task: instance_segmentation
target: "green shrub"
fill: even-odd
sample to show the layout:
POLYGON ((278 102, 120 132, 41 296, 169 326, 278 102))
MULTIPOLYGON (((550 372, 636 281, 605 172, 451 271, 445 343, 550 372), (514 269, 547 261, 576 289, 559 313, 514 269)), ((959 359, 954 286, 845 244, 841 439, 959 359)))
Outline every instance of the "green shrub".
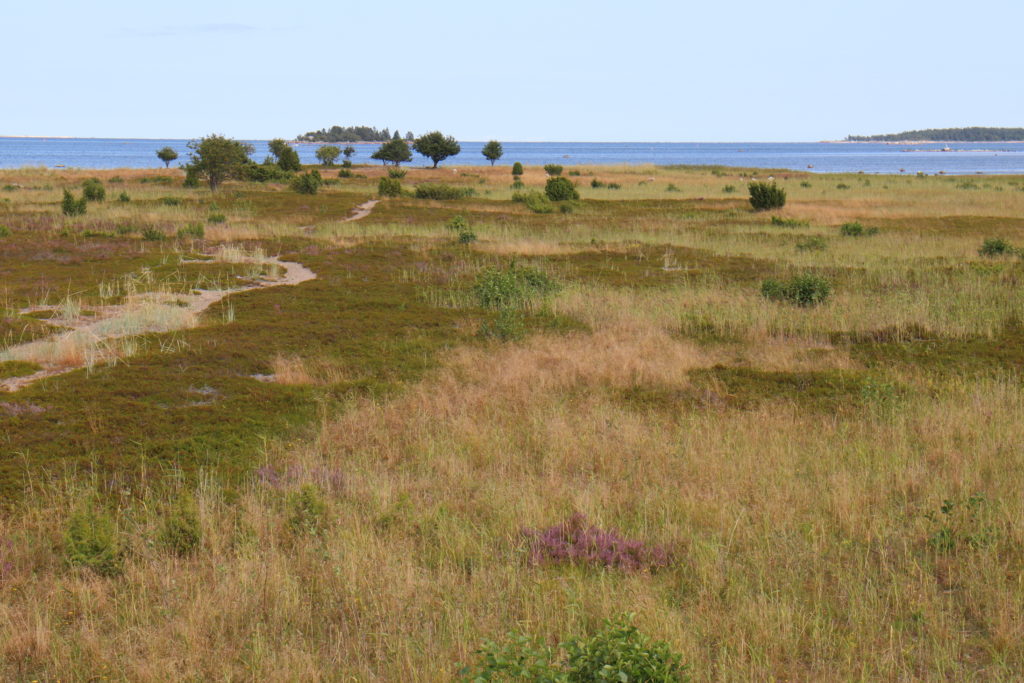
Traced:
POLYGON ((327 506, 318 488, 311 484, 306 484, 298 491, 289 496, 288 503, 289 512, 288 525, 292 532, 297 534, 316 535, 320 534, 326 527, 327 506))
POLYGON ((512 201, 522 203, 533 212, 545 214, 554 212, 555 207, 547 197, 546 195, 536 191, 532 191, 525 193, 514 193, 512 196, 512 201))
POLYGON ((110 514, 99 508, 95 502, 89 501, 72 514, 68 521, 64 540, 65 558, 70 565, 87 568, 102 576, 116 576, 122 572, 122 553, 114 520, 110 514))
POLYGON ((538 269, 530 267, 519 267, 512 263, 506 269, 485 268, 477 277, 473 290, 479 304, 483 308, 497 309, 511 307, 519 307, 529 304, 532 299, 548 295, 560 289, 558 283, 538 269))
POLYGON ((770 221, 771 225, 783 227, 805 227, 809 226, 809 221, 790 218, 784 218, 772 215, 770 221))
POLYGON ((588 638, 574 638, 560 644, 556 650, 544 644, 540 639, 522 634, 510 634, 504 644, 486 640, 477 653, 476 666, 463 668, 459 673, 463 682, 523 680, 538 683, 598 683, 602 681, 629 683, 679 683, 689 680, 680 655, 673 652, 668 644, 662 641, 652 641, 632 625, 632 615, 605 621, 602 629, 588 638))
POLYGON ((131 199, 129 195, 126 191, 122 191, 118 196, 118 201, 122 203, 127 203, 131 201, 131 199))
POLYGON ((849 222, 844 224, 840 228, 840 234, 844 236, 855 237, 876 235, 879 231, 878 228, 871 227, 866 228, 858 222, 849 222))
POLYGON ((575 205, 571 202, 563 202, 559 204, 559 211, 563 214, 569 214, 573 213, 575 209, 575 205))
POLYGON ((800 251, 820 251, 826 249, 827 243, 825 239, 819 236, 814 236, 798 241, 796 244, 796 249, 800 251))
POLYGON ((200 223, 191 223, 186 226, 178 229, 177 233, 177 237, 181 239, 203 239, 205 236, 204 226, 200 223))
POLYGON ((400 180, 396 178, 386 178, 382 177, 378 183, 378 194, 383 197, 399 197, 402 193, 402 186, 400 180))
POLYGON ((567 178, 559 176, 548 177, 545 187, 545 194, 549 200, 554 201, 577 200, 581 197, 571 181, 567 178))
POLYGON ((227 221, 225 214, 221 213, 210 213, 207 219, 209 223, 223 223, 227 221))
POLYGON ((560 176, 563 170, 563 166, 556 164, 547 164, 543 167, 548 176, 560 176))
POLYGON ((127 235, 135 232, 136 228, 133 226, 125 224, 126 225, 120 225, 115 228, 116 234, 121 235, 127 235))
POLYGON ((202 532, 197 509, 191 497, 186 496, 179 499, 172 509, 165 514, 159 532, 158 539, 161 545, 171 552, 182 557, 193 554, 199 547, 202 541, 202 532))
POLYGON ((162 197, 160 200, 161 204, 168 206, 178 206, 182 204, 181 199, 176 197, 162 197))
POLYGON ((596 178, 593 178, 590 183, 591 187, 596 189, 606 187, 605 183, 601 181, 596 178))
POLYGON ((110 178, 109 177, 108 182, 110 184, 122 184, 126 181, 120 176, 114 176, 110 178))
POLYGON ((474 188, 453 186, 437 183, 421 183, 415 187, 415 197, 419 199, 446 200, 456 200, 466 198, 475 194, 474 188))
POLYGON ((466 229, 462 230, 458 233, 458 242, 461 244, 468 244, 476 241, 477 237, 475 233, 470 230, 466 229))
POLYGON ((392 167, 387 169, 388 177, 393 178, 404 178, 407 174, 407 170, 399 167, 392 167))
POLYGON ((621 185, 619 183, 615 182, 609 182, 607 186, 608 189, 615 190, 621 189, 621 185))
POLYGON ((338 178, 349 178, 353 176, 352 171, 348 168, 341 168, 338 173, 338 178))
POLYGON ((83 197, 77 200, 72 193, 65 189, 63 192, 63 197, 61 205, 62 213, 67 216, 74 216, 85 215, 87 208, 87 200, 83 197))
POLYGON ((773 182, 751 182, 748 186, 749 196, 749 200, 754 210, 759 211, 781 208, 786 204, 786 193, 784 189, 779 187, 773 182))
POLYGON ((142 239, 146 241, 160 241, 166 238, 165 237, 164 233, 158 229, 151 227, 146 227, 142 229, 141 234, 142 239))
POLYGON ((5 225, 0 225, 0 238, 8 237, 12 234, 10 228, 5 225))
POLYGON ((450 230, 457 232, 461 232, 461 231, 469 228, 469 223, 462 215, 456 215, 447 222, 445 227, 450 230))
POLYGON ((291 183, 291 189, 300 194, 315 195, 322 184, 322 178, 317 170, 313 170, 297 176, 291 183))
MULTIPOLYGON (((196 188, 200 186, 201 175, 198 169, 191 165, 187 165, 185 168, 185 176, 183 182, 183 187, 188 188, 196 188)), ((147 181, 143 178, 143 182, 147 181)))
POLYGON ((525 185, 517 176, 510 187, 515 190, 525 189, 525 185))
POLYGON ((524 170, 522 164, 518 161, 513 164, 511 172, 513 176, 519 176, 523 175, 524 170))
POLYGON ((105 188, 100 180, 96 178, 89 178, 83 182, 83 197, 88 201, 95 201, 100 202, 105 200, 106 194, 105 188))
POLYGON ((485 339, 492 339, 503 342, 519 340, 525 336, 526 330, 525 317, 520 309, 513 308, 501 308, 493 319, 483 321, 478 331, 478 337, 485 339))
POLYGON ((812 186, 811 182, 805 181, 801 181, 800 183, 800 187, 805 188, 811 188, 812 186))
POLYGON ((1008 255, 1015 252, 1014 248, 1006 240, 999 238, 986 238, 978 251, 979 255, 989 257, 1008 255))
POLYGON ((577 177, 581 176, 581 172, 578 170, 574 169, 567 171, 567 175, 571 177, 577 177))
POLYGON ((736 187, 733 185, 726 185, 721 189, 725 193, 733 193, 736 191, 736 187))
POLYGON ((240 170, 240 177, 244 180, 255 182, 269 182, 290 183, 295 178, 295 174, 290 171, 283 169, 275 163, 271 162, 258 164, 252 161, 248 161, 240 170))
POLYGON ((840 183, 836 185, 836 189, 841 190, 846 190, 850 189, 850 186, 845 184, 846 183, 840 183))
POLYGON ((794 277, 788 281, 782 281, 771 279, 762 282, 761 295, 770 300, 787 302, 802 307, 809 307, 824 303, 831 295, 832 287, 828 280, 814 274, 802 274, 794 277))
POLYGON ((666 188, 666 192, 680 192, 681 190, 677 186, 670 182, 666 188))

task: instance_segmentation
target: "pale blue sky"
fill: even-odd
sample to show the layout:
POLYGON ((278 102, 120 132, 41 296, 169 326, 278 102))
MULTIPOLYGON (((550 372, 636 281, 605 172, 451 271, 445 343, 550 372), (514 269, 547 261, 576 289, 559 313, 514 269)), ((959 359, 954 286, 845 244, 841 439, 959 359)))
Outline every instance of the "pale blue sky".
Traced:
POLYGON ((953 2, 942 0, 734 0, 730 2, 487 1, 457 0, 369 2, 177 0, 171 4, 120 0, 68 1, 5 2, 3 21, 0 135, 186 138, 217 132, 239 138, 289 137, 329 125, 369 125, 421 132, 437 128, 464 140, 709 141, 810 141, 915 128, 975 125, 1024 126, 1024 50, 1019 46, 1024 7, 1020 0, 953 2))

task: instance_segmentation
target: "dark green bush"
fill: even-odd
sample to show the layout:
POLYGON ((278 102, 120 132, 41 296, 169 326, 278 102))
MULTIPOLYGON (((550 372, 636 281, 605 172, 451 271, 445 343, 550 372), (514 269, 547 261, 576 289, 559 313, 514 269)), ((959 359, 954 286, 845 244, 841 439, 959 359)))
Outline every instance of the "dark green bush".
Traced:
POLYGON ((202 541, 202 531, 197 509, 191 497, 183 496, 164 516, 158 536, 159 543, 172 553, 183 557, 193 554, 199 547, 202 541))
POLYGON ((0 238, 8 237, 12 234, 9 228, 5 225, 0 225, 0 238))
POLYGON ((136 232, 136 227, 129 225, 120 225, 115 228, 116 234, 121 235, 127 235, 136 232))
POLYGON ((545 194, 549 200, 554 201, 577 200, 581 197, 572 182, 567 178, 559 176, 548 177, 545 187, 545 194))
POLYGON ((400 180, 395 178, 388 178, 382 177, 378 183, 378 194, 383 197, 399 197, 402 193, 402 188, 400 180))
POLYGON ((387 169, 388 177, 401 179, 407 175, 407 170, 399 167, 392 167, 387 169))
POLYGON ((176 197, 163 197, 159 200, 161 204, 168 206, 178 206, 182 204, 181 199, 176 197))
POLYGON ((458 233, 458 242, 461 244, 468 244, 476 241, 477 237, 475 233, 470 230, 466 229, 462 230, 458 233))
POLYGON ((784 218, 772 215, 770 221, 771 225, 783 227, 805 227, 809 226, 809 221, 802 220, 791 218, 784 218))
POLYGON ((74 216, 85 215, 87 208, 87 202, 85 198, 76 199, 72 193, 65 189, 63 192, 63 197, 61 205, 62 213, 67 216, 74 216))
POLYGON ((782 281, 771 279, 762 282, 761 291, 762 296, 773 301, 782 301, 803 307, 814 306, 825 302, 831 295, 832 287, 828 280, 814 274, 802 274, 794 277, 788 281, 782 281))
POLYGON ((850 189, 850 186, 844 183, 840 183, 836 185, 836 189, 841 190, 846 190, 850 189))
POLYGON ((805 188, 811 188, 812 186, 811 182, 805 181, 801 181, 800 183, 800 187, 805 188))
POLYGON ((517 177, 512 184, 511 187, 514 191, 515 190, 525 189, 525 184, 517 177))
POLYGON ((979 255, 989 257, 1013 254, 1015 251, 1009 242, 1001 238, 986 238, 978 251, 979 255))
POLYGON ((142 229, 141 234, 142 239, 146 241, 160 241, 166 238, 163 232, 153 227, 146 227, 142 229))
POLYGON ((844 224, 840 228, 840 234, 844 236, 855 237, 876 235, 879 231, 878 228, 871 227, 866 228, 858 222, 849 222, 844 224))
POLYGON ((677 186, 670 182, 666 188, 666 192, 680 192, 681 190, 677 186))
POLYGON ((83 197, 88 201, 95 201, 100 202, 105 200, 106 194, 105 188, 100 180, 96 178, 89 178, 83 182, 83 197))
POLYGON ((726 185, 721 189, 725 193, 733 193, 736 191, 736 187, 733 185, 726 185))
POLYGON ((598 189, 606 186, 604 182, 601 181, 596 178, 592 179, 590 184, 592 188, 598 189))
POLYGON ((225 214, 221 213, 210 213, 207 219, 209 223, 223 223, 227 221, 225 214))
POLYGON ((556 164, 547 164, 543 167, 548 176, 560 176, 563 171, 563 166, 556 164))
POLYGON ((524 170, 522 164, 518 161, 513 164, 511 172, 513 176, 519 176, 523 175, 524 170))
POLYGON ((779 187, 773 182, 751 182, 748 186, 749 196, 749 200, 754 210, 759 211, 781 208, 786 204, 786 193, 784 189, 779 187))
POLYGON ((607 188, 612 190, 616 190, 621 189, 621 185, 619 183, 615 182, 610 182, 607 184, 607 188))
POLYGON ((313 195, 317 193, 322 183, 322 178, 317 170, 313 170, 297 176, 291 183, 291 189, 296 192, 302 194, 313 195))
POLYGON ((453 186, 437 183, 421 183, 415 187, 415 196, 419 199, 446 200, 456 200, 466 198, 475 194, 474 188, 453 186))
POLYGON ((70 565, 87 568, 102 576, 116 576, 122 572, 122 550, 118 539, 116 526, 112 516, 100 508, 97 503, 89 501, 72 514, 68 521, 64 540, 65 558, 70 565))
POLYGON ((191 223, 186 226, 178 229, 177 233, 177 237, 181 239, 203 239, 205 235, 204 225, 197 223, 191 223))
POLYGON ((118 201, 122 203, 127 203, 131 201, 130 197, 126 191, 122 191, 118 197, 118 201))
POLYGON ((348 168, 340 168, 338 175, 339 178, 349 178, 353 176, 352 171, 348 168))

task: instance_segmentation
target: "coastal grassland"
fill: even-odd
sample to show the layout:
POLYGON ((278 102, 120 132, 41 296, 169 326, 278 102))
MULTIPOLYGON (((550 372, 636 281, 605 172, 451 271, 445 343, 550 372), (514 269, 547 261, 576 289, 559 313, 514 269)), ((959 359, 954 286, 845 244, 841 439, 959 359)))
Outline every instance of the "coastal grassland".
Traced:
MULTIPOLYGON (((374 195, 380 167, 364 167, 312 197, 250 183, 231 183, 217 194, 142 181, 156 172, 119 172, 129 193, 157 200, 137 220, 167 237, 148 241, 138 232, 86 235, 124 219, 109 199, 75 220, 59 216, 59 187, 96 173, 25 170, 0 173, 0 180, 54 189, 12 189, 0 214, 5 326, 39 336, 54 319, 18 314, 23 306, 77 297, 79 308, 100 305, 110 286, 144 270, 182 292, 203 278, 235 278, 229 265, 181 263, 225 243, 255 247, 315 270, 315 281, 231 296, 188 331, 144 335, 131 359, 45 380, 0 398, 0 468, 6 505, 0 516, 0 678, 452 680, 481 643, 517 629, 551 642, 596 630, 604 618, 634 612, 638 628, 680 653, 693 680, 1015 680, 1024 673, 1024 505, 1023 262, 1019 255, 980 256, 982 240, 995 236, 1024 247, 1022 179, 829 175, 748 169, 623 167, 574 169, 582 198, 566 213, 537 214, 512 198, 507 168, 411 169, 401 183, 442 182, 475 188, 474 196, 452 201, 388 198, 361 221, 342 222, 350 208, 374 195), (539 561, 524 530, 549 528, 574 516, 667 553, 670 561, 629 571, 595 562, 539 561), (826 302, 807 308, 766 299, 760 284, 804 274, 825 278, 834 290, 826 302), (486 275, 557 285, 511 309, 487 308, 478 293, 486 275), (752 212, 745 200, 745 180, 772 176, 790 199, 776 214, 752 212), (69 550, 85 519, 110 521, 101 562, 89 565, 69 550), (177 229, 216 212, 226 215, 199 240, 176 237, 177 229), (461 215, 478 239, 464 244, 445 224, 461 215), (850 237, 847 222, 880 230, 850 237)), ((539 190, 545 172, 529 167, 523 183, 539 190)))

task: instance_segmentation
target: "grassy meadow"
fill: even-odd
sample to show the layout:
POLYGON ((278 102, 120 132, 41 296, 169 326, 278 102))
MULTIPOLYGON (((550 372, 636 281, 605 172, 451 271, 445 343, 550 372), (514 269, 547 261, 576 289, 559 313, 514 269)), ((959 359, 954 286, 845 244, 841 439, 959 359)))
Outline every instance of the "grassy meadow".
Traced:
POLYGON ((230 182, 217 191, 183 188, 180 170, 0 170, 0 331, 0 379, 30 375, 42 366, 70 369, 0 396, 0 680, 257 680, 452 681, 484 642, 521 632, 549 645, 599 631, 604 620, 630 614, 640 631, 677 652, 691 681, 1021 680, 1024 670, 1024 251, 1024 177, 820 175, 780 170, 685 167, 566 167, 582 199, 538 214, 513 194, 544 188, 545 170, 528 166, 516 191, 507 167, 450 167, 409 169, 401 184, 444 183, 474 190, 463 200, 385 198, 362 220, 346 221, 356 207, 376 197, 382 167, 359 167, 306 196, 282 184, 230 182), (26 359, 12 351, 119 305, 138 292, 159 292, 165 307, 94 353, 57 346, 26 359), (227 247, 303 264, 317 279, 231 295, 192 319, 174 313, 174 298, 266 276, 261 265, 210 257, 227 247), (576 521, 632 543, 634 565, 592 557, 567 561, 538 540, 541 532, 576 521), (832 294, 817 306, 800 306, 762 296, 762 282, 805 275, 827 280, 832 294), (747 200, 747 182, 771 178, 789 194, 784 209, 755 213, 747 200), (79 217, 61 215, 61 194, 99 177, 107 193, 79 217), (476 239, 461 239, 447 225, 458 215, 476 239), (981 255, 985 239, 1010 247, 981 255))

